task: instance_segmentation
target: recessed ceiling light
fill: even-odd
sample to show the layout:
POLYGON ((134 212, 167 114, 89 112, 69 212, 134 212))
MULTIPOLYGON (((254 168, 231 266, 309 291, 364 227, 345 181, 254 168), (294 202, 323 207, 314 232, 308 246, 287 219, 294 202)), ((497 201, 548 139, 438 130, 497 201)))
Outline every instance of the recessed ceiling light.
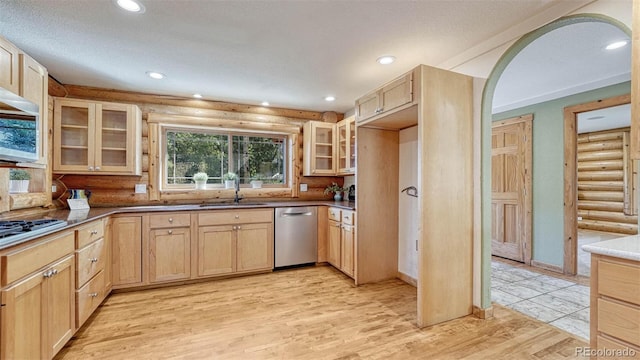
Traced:
POLYGON ((396 58, 393 56, 387 55, 379 57, 376 61, 380 64, 385 65, 386 65, 390 64, 394 62, 396 58))
POLYGON ((116 4, 121 8, 127 11, 132 12, 139 13, 143 13, 145 10, 144 6, 138 2, 134 0, 115 0, 116 4))
POLYGON ((325 98, 325 102, 326 101, 330 102, 335 100, 335 97, 333 96, 326 96, 325 98))
POLYGON ((192 97, 199 99, 201 99, 203 96, 201 94, 197 93, 192 95, 194 96, 192 97))
POLYGON ((619 41, 613 42, 609 44, 604 48, 607 50, 612 50, 624 47, 625 46, 628 44, 628 41, 624 40, 623 41, 619 41))
POLYGON ((268 106, 271 104, 267 101, 264 101, 260 104, 263 106, 268 106))
POLYGON ((152 71, 147 71, 146 74, 150 77, 154 79, 164 79, 165 77, 165 75, 161 73, 152 71))

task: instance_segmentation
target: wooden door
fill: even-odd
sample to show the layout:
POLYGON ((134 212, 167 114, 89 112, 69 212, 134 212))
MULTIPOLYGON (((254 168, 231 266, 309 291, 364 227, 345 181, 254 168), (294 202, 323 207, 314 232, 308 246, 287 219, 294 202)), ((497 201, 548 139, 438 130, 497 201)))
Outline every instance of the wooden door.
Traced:
POLYGON ((341 233, 342 237, 341 246, 341 270, 348 275, 352 277, 354 276, 354 255, 355 235, 353 226, 343 224, 341 233))
POLYGON ((333 221, 329 221, 328 239, 327 250, 327 261, 332 265, 337 268, 341 268, 341 223, 333 221))
POLYGON ((43 273, 39 272, 2 291, 2 312, 0 328, 0 359, 39 359, 46 358, 46 348, 43 343, 44 337, 44 292, 45 294, 43 273))
POLYGON ((510 119, 494 123, 492 130, 492 254, 521 262, 530 263, 531 255, 531 133, 532 115, 510 119))
POLYGON ((74 255, 70 255, 49 268, 52 275, 46 279, 45 284, 46 327, 45 336, 48 338, 44 341, 47 347, 46 354, 47 358, 52 358, 57 352, 61 350, 74 333, 75 327, 75 276, 74 255))
POLYGON ((337 167, 335 162, 336 152, 335 146, 336 140, 335 132, 336 128, 335 124, 314 122, 312 128, 312 141, 313 143, 311 159, 312 163, 312 173, 316 175, 335 175, 337 167))
POLYGON ((224 225, 222 226, 207 226, 199 228, 197 243, 198 245, 197 260, 198 277, 232 273, 236 271, 236 239, 234 226, 230 225, 224 225))
POLYGON ((237 272, 256 270, 266 270, 273 269, 274 263, 273 224, 245 224, 236 226, 237 256, 237 272))
POLYGON ((112 264, 112 286, 117 287, 122 285, 141 284, 143 280, 142 277, 142 219, 139 215, 129 217, 118 217, 113 219, 111 228, 112 264))
POLYGON ((19 94, 19 49, 0 36, 0 87, 10 91, 15 94, 19 94))
POLYGON ((190 279, 190 262, 190 228, 151 229, 149 239, 149 281, 152 283, 176 280, 190 279))
POLYGON ((135 135, 136 110, 135 106, 123 104, 105 103, 103 104, 96 104, 96 130, 95 171, 109 173, 134 174, 136 170, 135 167, 135 160, 136 141, 140 141, 135 135))

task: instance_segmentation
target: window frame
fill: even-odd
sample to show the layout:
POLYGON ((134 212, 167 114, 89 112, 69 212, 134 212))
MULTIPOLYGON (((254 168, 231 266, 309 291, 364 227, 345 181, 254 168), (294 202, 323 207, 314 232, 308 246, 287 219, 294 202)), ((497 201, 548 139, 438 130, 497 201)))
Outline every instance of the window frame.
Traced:
MULTIPOLYGON (((203 133, 228 136, 232 139, 233 136, 277 137, 284 140, 284 184, 263 184, 262 188, 266 190, 287 190, 291 193, 293 181, 294 157, 292 156, 295 152, 293 146, 294 142, 292 133, 283 131, 267 131, 260 129, 244 129, 228 127, 199 125, 188 125, 166 122, 158 124, 158 151, 159 159, 158 170, 159 186, 160 192, 169 192, 191 190, 195 190, 193 184, 169 184, 166 176, 168 163, 167 162, 167 132, 176 131, 186 132, 203 133)), ((207 188, 199 191, 218 191, 225 190, 224 184, 207 184, 207 188)), ((252 188, 250 184, 240 184, 242 191, 252 188)), ((228 144, 231 155, 233 145, 231 140, 228 144)), ((229 157, 231 164, 232 156, 229 157)))

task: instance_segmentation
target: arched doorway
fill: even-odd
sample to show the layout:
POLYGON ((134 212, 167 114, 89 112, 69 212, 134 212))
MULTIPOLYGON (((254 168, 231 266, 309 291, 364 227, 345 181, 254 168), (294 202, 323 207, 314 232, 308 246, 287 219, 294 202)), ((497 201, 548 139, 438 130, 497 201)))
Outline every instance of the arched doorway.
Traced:
MULTIPOLYGON (((566 17, 544 26, 524 36, 508 49, 495 66, 486 82, 482 96, 481 123, 481 196, 482 200, 481 207, 481 245, 481 308, 487 308, 491 306, 490 287, 491 259, 491 149, 492 102, 498 81, 510 62, 525 48, 538 38, 554 30, 573 24, 588 22, 600 22, 609 24, 617 27, 627 34, 630 34, 630 30, 627 26, 612 18, 600 15, 585 14, 566 17)), ((575 239, 569 230, 564 233, 565 248, 575 245, 575 239)))

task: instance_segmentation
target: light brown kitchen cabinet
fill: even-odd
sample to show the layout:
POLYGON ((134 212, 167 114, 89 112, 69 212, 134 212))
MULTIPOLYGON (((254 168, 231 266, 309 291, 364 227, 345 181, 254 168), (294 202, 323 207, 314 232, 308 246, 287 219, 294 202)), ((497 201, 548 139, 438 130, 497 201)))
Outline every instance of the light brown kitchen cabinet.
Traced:
POLYGON ((142 216, 124 216, 112 218, 111 229, 111 249, 112 265, 111 269, 112 283, 113 288, 120 288, 141 285, 143 281, 142 272, 142 216))
POLYGON ((335 175, 337 168, 335 159, 336 155, 336 124, 316 121, 307 121, 303 127, 303 176, 320 176, 335 175))
POLYGON ((0 87, 10 91, 15 94, 19 94, 19 56, 20 50, 10 42, 0 36, 0 87))
POLYGON ((600 350, 607 349, 631 349, 640 355, 640 262, 596 254, 592 253, 591 268, 590 341, 591 348, 600 350))
POLYGON ((221 225, 219 226, 203 226, 199 227, 197 244, 198 244, 197 277, 206 277, 234 273, 236 270, 236 237, 235 226, 229 225, 221 225))
POLYGON ((364 96, 356 100, 356 117, 358 124, 370 119, 384 115, 388 115, 394 111, 408 104, 412 104, 414 100, 413 95, 413 73, 410 72, 394 80, 364 96))
POLYGON ((108 295, 111 289, 110 272, 108 268, 111 264, 109 248, 109 239, 105 236, 105 220, 101 219, 80 226, 75 229, 76 247, 75 255, 76 271, 76 290, 75 294, 76 308, 76 329, 80 328, 83 324, 108 295))
POLYGON ((353 211, 331 207, 328 210, 329 223, 328 236, 327 259, 329 263, 347 275, 353 278, 355 277, 355 264, 356 260, 355 255, 356 244, 355 227, 355 215, 353 211))
POLYGON ((191 258, 190 213, 169 213, 167 214, 155 214, 149 215, 149 251, 148 255, 149 263, 149 283, 155 283, 188 279, 191 277, 191 258))
POLYGON ((54 138, 53 171, 57 173, 67 173, 96 175, 141 175, 141 111, 136 105, 88 101, 63 98, 56 98, 53 123, 54 138))
POLYGON ((355 116, 351 116, 337 123, 336 127, 338 140, 337 141, 337 164, 338 168, 337 173, 339 175, 350 175, 355 173, 356 163, 356 137, 355 116))
POLYGON ((32 274, 10 286, 2 291, 2 313, 0 325, 0 359, 51 359, 65 344, 71 337, 75 330, 74 316, 75 306, 73 293, 75 289, 74 272, 74 256, 70 254, 65 257, 43 269, 32 274))
POLYGON ((247 209, 245 210, 227 210, 200 212, 198 216, 198 250, 197 255, 198 277, 203 277, 246 272, 273 270, 274 262, 273 256, 274 246, 273 209, 247 209))
POLYGON ((21 53, 19 57, 20 61, 20 96, 38 105, 39 109, 39 129, 40 139, 39 158, 36 163, 45 165, 48 163, 49 147, 48 139, 49 135, 48 120, 48 74, 47 70, 28 55, 21 53))

